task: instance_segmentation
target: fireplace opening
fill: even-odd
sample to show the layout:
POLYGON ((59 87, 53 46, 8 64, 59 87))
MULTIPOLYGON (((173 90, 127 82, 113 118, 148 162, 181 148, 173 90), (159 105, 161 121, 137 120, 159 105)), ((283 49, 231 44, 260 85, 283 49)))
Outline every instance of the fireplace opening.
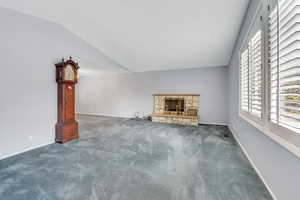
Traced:
POLYGON ((172 114, 181 114, 183 113, 185 109, 184 108, 184 98, 166 98, 165 101, 165 113, 172 114))

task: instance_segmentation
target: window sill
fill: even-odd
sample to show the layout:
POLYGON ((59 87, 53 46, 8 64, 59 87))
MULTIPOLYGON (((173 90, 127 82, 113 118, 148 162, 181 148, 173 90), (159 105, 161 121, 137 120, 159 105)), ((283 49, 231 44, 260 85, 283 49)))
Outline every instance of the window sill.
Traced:
POLYGON ((246 116, 240 113, 239 116, 241 118, 251 125, 253 126, 264 134, 266 135, 276 142, 289 151, 299 158, 300 158, 300 147, 290 142, 286 139, 269 130, 269 128, 265 126, 262 125, 264 124, 260 124, 246 116))
POLYGON ((263 125, 259 123, 258 123, 255 121, 249 118, 248 116, 241 113, 238 115, 244 120, 259 130, 263 132, 264 130, 263 125))

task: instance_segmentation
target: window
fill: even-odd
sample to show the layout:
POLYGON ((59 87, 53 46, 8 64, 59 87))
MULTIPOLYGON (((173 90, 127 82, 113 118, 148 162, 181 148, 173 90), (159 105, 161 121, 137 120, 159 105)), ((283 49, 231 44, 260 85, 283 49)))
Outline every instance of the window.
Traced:
POLYGON ((262 66, 261 58, 262 54, 261 53, 261 32, 260 30, 251 38, 247 47, 241 54, 241 75, 242 79, 241 81, 242 85, 241 89, 242 95, 242 100, 241 105, 243 110, 257 117, 261 118, 261 105, 262 101, 261 90, 261 64, 262 66))
POLYGON ((258 122, 261 121, 262 113, 262 105, 263 101, 262 96, 262 43, 262 27, 260 15, 256 15, 255 20, 249 32, 249 35, 244 42, 245 44, 240 52, 240 66, 241 70, 240 72, 241 80, 240 78, 241 86, 240 90, 241 92, 241 103, 240 101, 241 108, 241 112, 246 116, 258 122))
POLYGON ((249 43, 249 64, 250 62, 249 69, 249 88, 250 108, 249 112, 254 115, 260 118, 261 118, 262 96, 261 92, 262 68, 262 63, 261 59, 262 55, 261 50, 262 52, 261 41, 261 31, 259 30, 251 39, 249 43))
POLYGON ((251 25, 245 38, 240 53, 240 115, 250 123, 254 125, 275 140, 300 157, 300 0, 264 0, 270 5, 265 5, 262 0, 260 3, 251 25))
POLYGON ((242 94, 241 97, 242 101, 241 102, 241 106, 242 110, 246 111, 247 113, 249 110, 249 61, 248 57, 249 57, 248 49, 246 49, 242 52, 241 57, 241 78, 242 76, 241 85, 242 83, 241 90, 242 94))
POLYGON ((299 9, 300 3, 295 0, 290 0, 286 1, 279 1, 279 3, 271 13, 269 18, 270 34, 270 86, 270 103, 271 107, 270 116, 270 120, 274 123, 294 131, 300 134, 300 32, 300 18, 299 14, 300 8, 299 9))

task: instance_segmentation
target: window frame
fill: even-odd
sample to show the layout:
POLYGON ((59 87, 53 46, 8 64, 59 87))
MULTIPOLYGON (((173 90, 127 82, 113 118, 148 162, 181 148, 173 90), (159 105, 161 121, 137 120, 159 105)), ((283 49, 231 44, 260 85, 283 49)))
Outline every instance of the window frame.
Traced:
POLYGON ((253 126, 291 152, 295 155, 300 158, 300 134, 293 131, 287 128, 274 123, 269 119, 270 109, 270 98, 269 94, 270 90, 269 83, 269 67, 270 67, 268 62, 269 56, 268 48, 269 36, 268 31, 269 15, 272 9, 268 9, 270 4, 271 0, 265 1, 260 1, 256 9, 255 13, 252 17, 250 25, 242 41, 238 54, 239 83, 239 117, 246 121, 253 126), (262 58, 262 72, 261 101, 261 118, 255 116, 247 112, 242 109, 242 81, 241 72, 242 74, 241 65, 241 55, 244 51, 248 45, 248 43, 251 39, 250 34, 253 30, 254 25, 256 20, 262 16, 261 32, 262 58))

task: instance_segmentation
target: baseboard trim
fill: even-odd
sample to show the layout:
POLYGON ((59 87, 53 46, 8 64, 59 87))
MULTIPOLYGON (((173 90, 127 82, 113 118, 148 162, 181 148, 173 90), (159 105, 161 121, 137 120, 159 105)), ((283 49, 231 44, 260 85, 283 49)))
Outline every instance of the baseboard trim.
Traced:
POLYGON ((78 115, 94 116, 102 117, 101 116, 107 117, 111 117, 124 118, 133 118, 133 116, 125 115, 119 115, 105 114, 88 113, 75 113, 78 115))
POLYGON ((9 154, 2 157, 0 157, 0 160, 4 160, 5 159, 19 154, 24 153, 28 151, 30 151, 44 146, 49 145, 54 143, 54 141, 50 142, 49 142, 38 145, 28 148, 25 149, 17 152, 15 153, 9 154))
POLYGON ((262 174, 258 168, 256 166, 253 160, 246 150, 244 146, 241 143, 238 138, 238 136, 235 130, 232 126, 228 126, 234 138, 237 142, 238 144, 241 148, 243 152, 246 156, 252 166, 265 186, 269 192, 273 199, 274 200, 278 200, 278 199, 268 184, 265 180, 262 174))
POLYGON ((216 123, 208 122, 208 123, 200 121, 199 125, 210 125, 223 126, 228 126, 228 124, 226 123, 216 123))
MULTIPOLYGON (((103 114, 87 113, 75 113, 78 115, 94 116, 98 116, 111 117, 126 118, 134 118, 134 116, 126 115, 117 115, 107 114, 103 114)), ((202 125, 215 125, 228 126, 228 124, 226 123, 221 123, 207 122, 203 122, 201 120, 199 124, 202 125)))

